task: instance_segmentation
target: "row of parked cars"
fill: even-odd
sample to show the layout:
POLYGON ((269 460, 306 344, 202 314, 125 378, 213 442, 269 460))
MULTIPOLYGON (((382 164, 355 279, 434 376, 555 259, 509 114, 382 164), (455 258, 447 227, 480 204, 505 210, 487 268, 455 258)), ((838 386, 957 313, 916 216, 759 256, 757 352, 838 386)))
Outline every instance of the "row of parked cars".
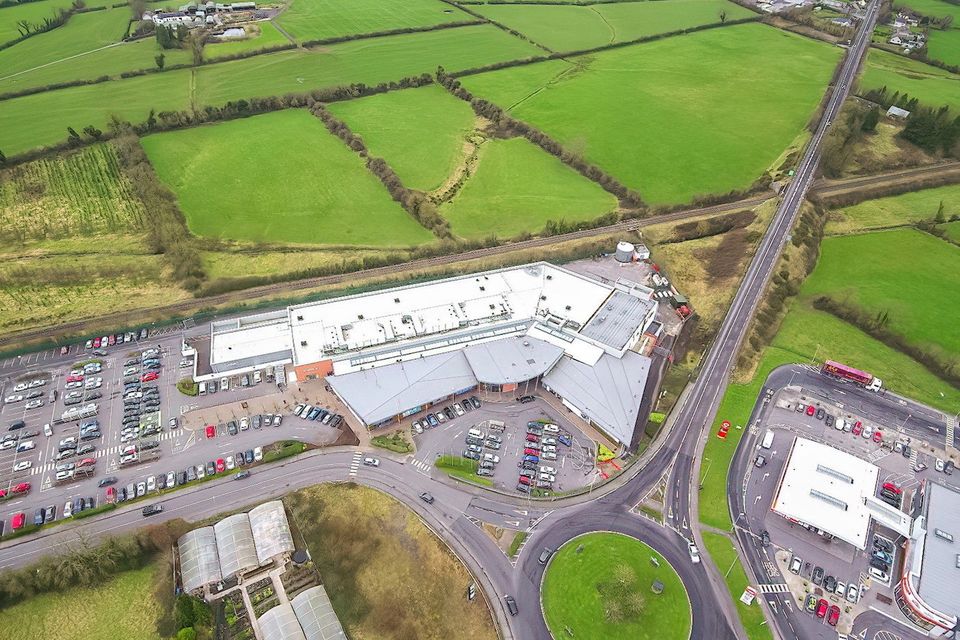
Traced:
MULTIPOLYGON (((249 430, 251 427, 256 430, 271 426, 278 427, 282 424, 282 414, 257 414, 257 415, 241 417, 239 420, 231 420, 225 423, 220 423, 219 426, 220 431, 226 430, 231 435, 236 435, 240 432, 249 430)), ((217 428, 212 425, 207 425, 205 433, 208 438, 212 438, 216 436, 217 428)))
MULTIPOLYGON (((137 331, 133 331, 106 335, 87 340, 84 347, 88 350, 93 349, 99 349, 103 347, 113 346, 127 342, 146 339, 148 335, 147 329, 142 328, 137 331)), ((68 347, 63 347, 60 354, 65 354, 68 347)))
POLYGON ((821 407, 799 403, 796 409, 797 412, 804 412, 809 416, 814 417, 818 420, 824 420, 826 427, 832 427, 839 431, 850 433, 855 436, 859 436, 865 439, 871 439, 878 444, 883 442, 883 432, 879 427, 875 428, 865 424, 859 420, 846 420, 828 413, 821 407))
POLYGON ((558 445, 572 446, 572 438, 569 433, 562 432, 556 424, 545 422, 530 421, 527 425, 523 446, 523 456, 519 463, 520 470, 516 490, 527 494, 534 488, 549 490, 553 488, 553 484, 556 480, 557 469, 549 464, 544 463, 554 463, 558 457, 558 445))
POLYGON ((29 380, 20 382, 15 385, 12 394, 4 398, 4 404, 13 404, 26 401, 25 409, 30 410, 42 407, 45 403, 43 397, 45 393, 42 387, 48 383, 47 379, 43 377, 40 377, 29 380))
POLYGON ((419 420, 416 420, 411 424, 414 434, 421 434, 425 429, 434 428, 447 421, 454 419, 481 407, 481 402, 477 396, 469 396, 471 397, 453 403, 434 413, 427 413, 425 417, 419 420))
POLYGON ((299 404, 294 407, 293 415, 307 420, 316 421, 337 428, 343 423, 343 417, 340 415, 318 406, 307 404, 299 404))

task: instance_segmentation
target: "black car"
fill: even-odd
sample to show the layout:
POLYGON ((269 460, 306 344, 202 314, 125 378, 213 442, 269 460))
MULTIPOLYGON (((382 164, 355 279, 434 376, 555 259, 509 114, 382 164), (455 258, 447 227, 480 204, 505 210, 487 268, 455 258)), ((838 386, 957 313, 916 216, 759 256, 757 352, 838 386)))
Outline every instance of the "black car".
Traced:
POLYGON ((101 398, 102 397, 102 393, 98 391, 90 392, 84 395, 83 400, 85 401, 89 401, 101 398))
POLYGON ((889 572, 889 565, 885 561, 880 558, 872 557, 869 562, 870 566, 885 572, 889 572))
POLYGON ((144 441, 140 443, 139 448, 142 450, 146 450, 155 448, 159 446, 160 442, 157 440, 152 440, 148 441, 144 441))
POLYGON ((834 416, 827 414, 825 417, 825 423, 827 427, 832 427, 834 424, 834 416))
POLYGON ((235 474, 235 479, 240 480, 240 479, 244 479, 250 477, 251 473, 249 470, 244 470, 235 474))
POLYGON ((126 492, 125 488, 121 487, 116 490, 116 495, 115 502, 118 503, 124 502, 127 498, 126 492))
POLYGON ((34 521, 34 526, 41 526, 44 522, 44 508, 38 508, 35 512, 34 521))
POLYGON ((443 409, 443 412, 447 419, 452 420, 456 417, 454 411, 448 406, 443 409))
POLYGON ((888 553, 893 554, 895 549, 894 545, 889 541, 879 537, 880 536, 875 536, 873 543, 876 548, 884 551, 888 553))
POLYGON ((95 445, 88 444, 82 446, 77 449, 77 455, 80 456, 93 452, 96 448, 95 445))
POLYGON ((83 498, 75 498, 73 505, 73 512, 76 513, 83 511, 85 506, 83 498))
POLYGON ((21 429, 26 426, 24 420, 17 420, 12 422, 8 428, 9 431, 13 431, 21 429))
POLYGON ((100 438, 102 434, 99 430, 95 430, 83 434, 79 437, 81 441, 85 441, 100 438))
POLYGON ((139 364, 141 359, 137 358, 132 358, 125 361, 123 366, 126 367, 135 366, 139 364))
POLYGON ((162 505, 154 504, 146 506, 142 510, 142 515, 145 517, 160 513, 163 511, 162 505))
POLYGON ((187 481, 192 481, 196 480, 196 473, 195 468, 192 466, 185 471, 187 481))
POLYGON ((516 398, 519 402, 523 404, 530 403, 535 401, 535 397, 531 395, 526 395, 516 398))
POLYGON ((823 586, 825 590, 831 593, 835 591, 836 587, 837 580, 833 576, 829 575, 824 578, 823 582, 823 586))
POLYGON ((119 480, 115 477, 111 476, 101 479, 98 483, 98 487, 103 487, 115 484, 119 480))
POLYGON ((240 466, 244 466, 246 463, 245 457, 244 453, 241 451, 235 455, 235 460, 237 465, 240 466))
POLYGON ((515 617, 518 613, 518 608, 515 600, 512 596, 506 595, 508 596, 504 596, 504 600, 511 615, 515 617))
POLYGON ((52 505, 46 507, 44 514, 44 522, 54 522, 56 515, 56 506, 52 505))
POLYGON ((251 420, 253 429, 260 429, 262 425, 262 419, 260 415, 254 415, 251 420))
POLYGON ((473 410, 473 408, 471 404, 468 400, 465 399, 460 403, 463 408, 466 412, 469 412, 473 410))
POLYGON ((230 435, 236 435, 238 432, 238 427, 236 422, 231 420, 227 424, 227 429, 230 435))
POLYGON ((342 424, 343 420, 342 416, 336 414, 330 422, 330 426, 336 428, 340 428, 338 427, 342 424))
POLYGON ((185 484, 187 480, 187 475, 185 471, 179 471, 176 476, 176 484, 179 485, 185 484))
POLYGON ((211 476, 216 473, 216 467, 215 462, 211 461, 206 464, 205 472, 206 470, 206 475, 211 476))
MULTIPOLYGON (((761 542, 764 547, 768 547, 770 544, 770 536, 768 530, 763 530, 761 534, 761 542)), ((822 571, 821 576, 822 578, 822 571)))
POLYGON ((818 408, 816 412, 816 419, 821 420, 824 418, 825 412, 822 408, 818 408))
POLYGON ((430 504, 434 503, 435 498, 431 494, 427 492, 422 492, 424 493, 419 494, 420 499, 424 501, 425 503, 430 504))
POLYGON ((814 570, 812 577, 813 583, 817 585, 821 585, 823 581, 824 575, 824 571, 822 567, 818 566, 814 570))
POLYGON ((525 461, 521 463, 521 468, 524 469, 536 470, 538 465, 537 463, 530 461, 525 461))
POLYGON ((95 501, 93 497, 88 497, 82 500, 84 500, 84 509, 92 509, 95 505, 95 501))

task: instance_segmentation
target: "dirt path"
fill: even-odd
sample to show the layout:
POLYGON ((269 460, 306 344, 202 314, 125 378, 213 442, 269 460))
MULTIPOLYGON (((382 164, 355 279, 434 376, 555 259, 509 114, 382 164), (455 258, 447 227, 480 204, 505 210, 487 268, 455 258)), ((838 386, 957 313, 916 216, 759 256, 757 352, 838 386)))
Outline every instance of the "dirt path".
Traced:
POLYGON ((269 20, 277 30, 292 43, 298 46, 302 46, 275 20, 269 20))

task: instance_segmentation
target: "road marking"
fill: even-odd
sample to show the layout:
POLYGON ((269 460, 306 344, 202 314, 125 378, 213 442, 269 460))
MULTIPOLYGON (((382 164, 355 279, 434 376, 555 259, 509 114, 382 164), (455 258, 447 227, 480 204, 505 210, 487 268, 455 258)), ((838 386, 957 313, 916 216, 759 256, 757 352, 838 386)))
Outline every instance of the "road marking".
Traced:
POLYGON ((766 594, 789 593, 790 591, 789 587, 786 583, 771 584, 758 584, 757 587, 760 592, 766 594))
POLYGON ((416 459, 412 461, 413 466, 417 468, 419 472, 429 476, 432 466, 426 463, 416 459))
POLYGON ((353 456, 350 466, 349 476, 354 477, 357 475, 363 454, 360 452, 356 452, 353 456))

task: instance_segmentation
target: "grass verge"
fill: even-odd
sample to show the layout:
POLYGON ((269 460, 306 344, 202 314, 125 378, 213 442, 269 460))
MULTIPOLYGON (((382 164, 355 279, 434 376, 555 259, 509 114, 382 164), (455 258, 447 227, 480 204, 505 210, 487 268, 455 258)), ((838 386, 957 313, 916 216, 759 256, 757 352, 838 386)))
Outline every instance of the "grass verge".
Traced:
POLYGON ((710 532, 703 532, 702 536, 708 552, 724 578, 739 615, 747 633, 749 640, 772 640, 773 636, 769 630, 759 603, 755 601, 753 605, 747 606, 738 599, 749 582, 736 550, 730 539, 724 535, 710 532))
POLYGON ((411 453, 413 450, 413 444, 407 441, 403 434, 398 432, 390 435, 386 435, 376 436, 371 439, 371 443, 375 446, 397 453, 411 453))
POLYGON ((442 470, 451 476, 469 482, 486 486, 492 486, 492 482, 490 478, 477 476, 478 463, 477 461, 459 456, 445 455, 438 458, 435 463, 435 467, 442 470))

